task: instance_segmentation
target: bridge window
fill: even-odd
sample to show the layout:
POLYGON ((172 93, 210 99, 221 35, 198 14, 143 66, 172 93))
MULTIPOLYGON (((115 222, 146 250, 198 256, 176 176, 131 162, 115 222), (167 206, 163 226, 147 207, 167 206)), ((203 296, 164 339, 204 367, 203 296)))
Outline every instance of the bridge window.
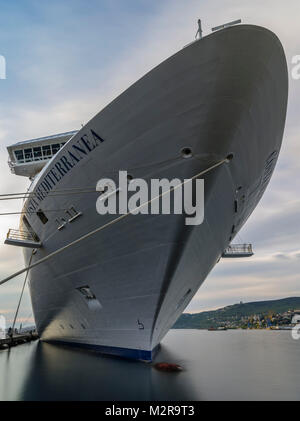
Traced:
POLYGON ((58 144, 52 144, 51 146, 53 155, 57 153, 59 151, 60 147, 60 145, 58 144))
POLYGON ((16 150, 14 153, 17 160, 18 161, 23 161, 24 159, 24 154, 23 150, 16 150))
POLYGON ((25 157, 25 161, 28 162, 32 161, 33 157, 32 148, 28 149, 25 149, 24 151, 25 157))
POLYGON ((35 146, 31 148, 22 149, 14 151, 14 155, 16 160, 16 162, 20 163, 37 161, 51 159, 63 146, 66 142, 61 143, 44 145, 39 146, 35 146))
POLYGON ((41 147, 34 147, 33 150, 33 155, 35 160, 38 160, 42 158, 42 152, 41 147))
POLYGON ((51 155, 51 150, 50 145, 44 145, 46 146, 42 146, 43 154, 43 155, 45 159, 49 158, 52 154, 51 155))

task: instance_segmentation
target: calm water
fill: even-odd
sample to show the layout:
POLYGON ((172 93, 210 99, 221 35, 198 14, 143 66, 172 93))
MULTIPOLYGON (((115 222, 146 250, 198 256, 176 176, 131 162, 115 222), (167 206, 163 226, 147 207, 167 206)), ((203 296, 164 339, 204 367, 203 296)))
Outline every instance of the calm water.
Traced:
POLYGON ((300 400, 300 341, 293 340, 289 331, 236 331, 214 332, 191 330, 173 330, 168 333, 156 358, 156 362, 163 361, 180 363, 185 369, 180 373, 160 373, 148 364, 101 356, 97 353, 36 342, 15 347, 10 350, 0 351, 0 400, 300 400))

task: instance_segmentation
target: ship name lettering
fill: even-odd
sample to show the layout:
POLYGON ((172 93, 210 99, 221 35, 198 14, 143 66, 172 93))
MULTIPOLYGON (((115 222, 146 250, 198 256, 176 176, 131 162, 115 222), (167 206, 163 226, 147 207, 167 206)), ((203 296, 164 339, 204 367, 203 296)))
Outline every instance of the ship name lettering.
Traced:
POLYGON ((71 170, 83 159, 96 148, 104 142, 104 139, 94 130, 90 128, 89 134, 83 134, 77 142, 66 149, 65 153, 60 158, 56 164, 51 167, 44 176, 38 187, 35 190, 35 200, 34 198, 29 201, 25 211, 28 217, 38 209, 39 205, 62 178, 71 170))

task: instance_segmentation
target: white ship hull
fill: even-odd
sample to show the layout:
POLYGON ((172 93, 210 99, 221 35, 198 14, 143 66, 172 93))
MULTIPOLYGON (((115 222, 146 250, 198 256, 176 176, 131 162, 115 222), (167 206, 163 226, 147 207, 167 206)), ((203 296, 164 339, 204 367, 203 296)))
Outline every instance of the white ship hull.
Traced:
MULTIPOLYGON (((146 360, 153 359, 153 351, 184 310, 228 245, 245 222, 259 201, 270 179, 280 150, 285 120, 287 100, 287 73, 285 57, 279 41, 273 34, 262 28, 246 25, 226 29, 194 43, 161 64, 122 94, 79 131, 53 158, 34 181, 31 189, 38 194, 34 201, 28 199, 24 209, 34 211, 42 208, 49 221, 44 225, 36 214, 27 213, 27 218, 43 245, 32 257, 32 263, 112 220, 117 216, 100 216, 96 211, 97 192, 74 195, 50 195, 60 190, 78 188, 93 190, 99 178, 108 177, 117 181, 119 170, 126 170, 135 178, 189 178, 231 154, 234 159, 205 175, 205 218, 202 224, 194 227, 184 225, 185 215, 132 215, 77 244, 29 271, 29 284, 36 325, 41 339, 97 348, 103 352, 146 360), (64 210, 73 207, 83 214, 59 230, 55 218, 68 219, 64 210), (85 298, 78 288, 88 286, 95 296, 93 303, 85 298), (185 147, 191 148, 194 157, 183 160, 180 151, 185 147), (42 197, 41 190, 49 190, 48 194, 42 197), (72 147, 78 145, 84 152, 72 147)), ((31 249, 24 249, 27 265, 31 255, 31 249)))

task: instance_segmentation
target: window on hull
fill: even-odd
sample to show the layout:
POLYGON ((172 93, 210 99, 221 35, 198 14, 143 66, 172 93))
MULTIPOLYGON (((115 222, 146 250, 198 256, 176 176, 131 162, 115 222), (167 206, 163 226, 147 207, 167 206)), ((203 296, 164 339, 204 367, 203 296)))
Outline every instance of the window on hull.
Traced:
POLYGON ((40 208, 37 212, 37 215, 43 224, 46 224, 48 222, 48 218, 47 217, 41 209, 40 208))

